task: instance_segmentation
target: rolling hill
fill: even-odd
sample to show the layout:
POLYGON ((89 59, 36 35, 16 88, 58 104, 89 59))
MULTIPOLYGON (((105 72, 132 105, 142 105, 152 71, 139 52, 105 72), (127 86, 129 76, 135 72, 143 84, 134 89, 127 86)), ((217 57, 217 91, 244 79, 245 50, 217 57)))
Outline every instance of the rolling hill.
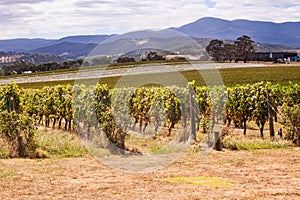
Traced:
POLYGON ((248 35, 255 41, 261 44, 259 46, 260 51, 265 49, 270 50, 273 48, 277 50, 292 49, 288 47, 296 48, 300 48, 300 22, 294 22, 278 23, 258 21, 242 20, 235 20, 231 21, 227 20, 209 17, 205 17, 180 27, 176 27, 165 29, 158 31, 138 31, 120 35, 80 35, 70 36, 58 39, 28 39, 24 38, 20 39, 0 40, 0 51, 9 52, 21 52, 39 54, 51 54, 62 57, 75 59, 90 54, 122 54, 140 49, 147 48, 161 49, 175 52, 186 53, 195 52, 197 49, 205 47, 211 39, 233 40, 242 35, 248 35), (195 44, 196 40, 200 45, 195 44))

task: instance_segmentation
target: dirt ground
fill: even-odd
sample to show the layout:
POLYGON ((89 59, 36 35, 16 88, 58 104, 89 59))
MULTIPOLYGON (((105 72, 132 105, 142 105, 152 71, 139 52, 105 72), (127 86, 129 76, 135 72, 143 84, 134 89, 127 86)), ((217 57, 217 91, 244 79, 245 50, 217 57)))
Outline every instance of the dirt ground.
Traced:
POLYGON ((174 199, 294 199, 300 199, 300 148, 296 148, 289 150, 269 150, 247 151, 232 151, 224 150, 220 152, 213 151, 205 157, 201 157, 196 155, 185 155, 162 170, 157 171, 145 174, 128 174, 116 171, 105 166, 95 159, 88 156, 79 158, 49 159, 32 160, 28 159, 4 159, 0 160, 0 199, 174 199), (192 177, 218 177, 231 183, 225 187, 212 186, 211 184, 190 184, 187 182, 168 182, 163 178, 182 177, 192 177))

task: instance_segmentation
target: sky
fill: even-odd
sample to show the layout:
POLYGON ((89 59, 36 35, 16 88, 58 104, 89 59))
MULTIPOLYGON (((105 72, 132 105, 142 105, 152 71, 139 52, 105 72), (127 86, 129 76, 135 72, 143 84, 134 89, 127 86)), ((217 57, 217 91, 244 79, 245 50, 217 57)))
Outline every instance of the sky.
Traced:
POLYGON ((216 17, 229 20, 242 19, 277 22, 277 23, 289 21, 300 21, 300 4, 299 0, 256 0, 249 1, 243 0, 162 0, 161 1, 155 0, 0 0, 0 39, 27 38, 41 38, 56 39, 67 36, 74 35, 120 34, 132 31, 151 29, 161 29, 171 27, 178 27, 196 20, 203 17, 216 17))

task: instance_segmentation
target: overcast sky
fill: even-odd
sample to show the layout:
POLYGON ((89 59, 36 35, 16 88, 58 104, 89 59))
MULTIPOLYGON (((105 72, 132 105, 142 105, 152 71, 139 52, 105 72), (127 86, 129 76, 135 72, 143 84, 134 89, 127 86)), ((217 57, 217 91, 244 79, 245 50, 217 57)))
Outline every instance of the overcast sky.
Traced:
POLYGON ((293 21, 300 21, 300 4, 299 0, 197 0, 112 0, 0 0, 0 39, 17 38, 23 37, 32 38, 58 38, 70 35, 123 33, 131 31, 149 29, 157 29, 180 26, 206 16, 215 17, 232 20, 235 19, 243 19, 278 22, 293 21))

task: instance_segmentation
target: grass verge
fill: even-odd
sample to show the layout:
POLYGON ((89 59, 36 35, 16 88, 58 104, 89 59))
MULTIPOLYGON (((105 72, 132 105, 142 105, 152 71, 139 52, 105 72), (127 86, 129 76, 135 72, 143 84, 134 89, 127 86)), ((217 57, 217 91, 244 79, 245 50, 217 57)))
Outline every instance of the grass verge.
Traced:
POLYGON ((174 152, 175 150, 168 146, 165 146, 161 147, 156 147, 152 148, 150 152, 152 153, 159 154, 166 154, 174 152))
POLYGON ((51 156, 58 157, 77 157, 82 156, 87 154, 88 152, 81 142, 81 140, 75 135, 68 132, 63 132, 61 131, 56 133, 55 131, 47 130, 40 131, 40 129, 35 135, 38 147, 39 150, 47 156, 45 157, 53 157, 51 156))
MULTIPOLYGON (((223 138, 222 143, 223 147, 227 149, 234 150, 249 150, 272 149, 287 149, 291 148, 292 144, 288 141, 284 140, 280 138, 276 135, 274 139, 271 139, 269 135, 265 133, 265 138, 261 138, 259 135, 259 130, 255 129, 254 130, 255 126, 253 129, 247 129, 247 134, 243 136, 243 130, 241 129, 235 129, 228 135, 223 138)), ((278 126, 277 122, 275 125, 278 126)), ((248 124, 251 125, 251 123, 248 124)))
POLYGON ((7 158, 9 154, 9 149, 2 139, 0 137, 0 158, 7 158))
POLYGON ((270 149, 289 149, 290 147, 287 143, 286 141, 278 141, 274 142, 267 140, 248 140, 240 141, 232 139, 226 139, 224 140, 223 141, 223 147, 227 149, 234 150, 251 150, 270 149))

